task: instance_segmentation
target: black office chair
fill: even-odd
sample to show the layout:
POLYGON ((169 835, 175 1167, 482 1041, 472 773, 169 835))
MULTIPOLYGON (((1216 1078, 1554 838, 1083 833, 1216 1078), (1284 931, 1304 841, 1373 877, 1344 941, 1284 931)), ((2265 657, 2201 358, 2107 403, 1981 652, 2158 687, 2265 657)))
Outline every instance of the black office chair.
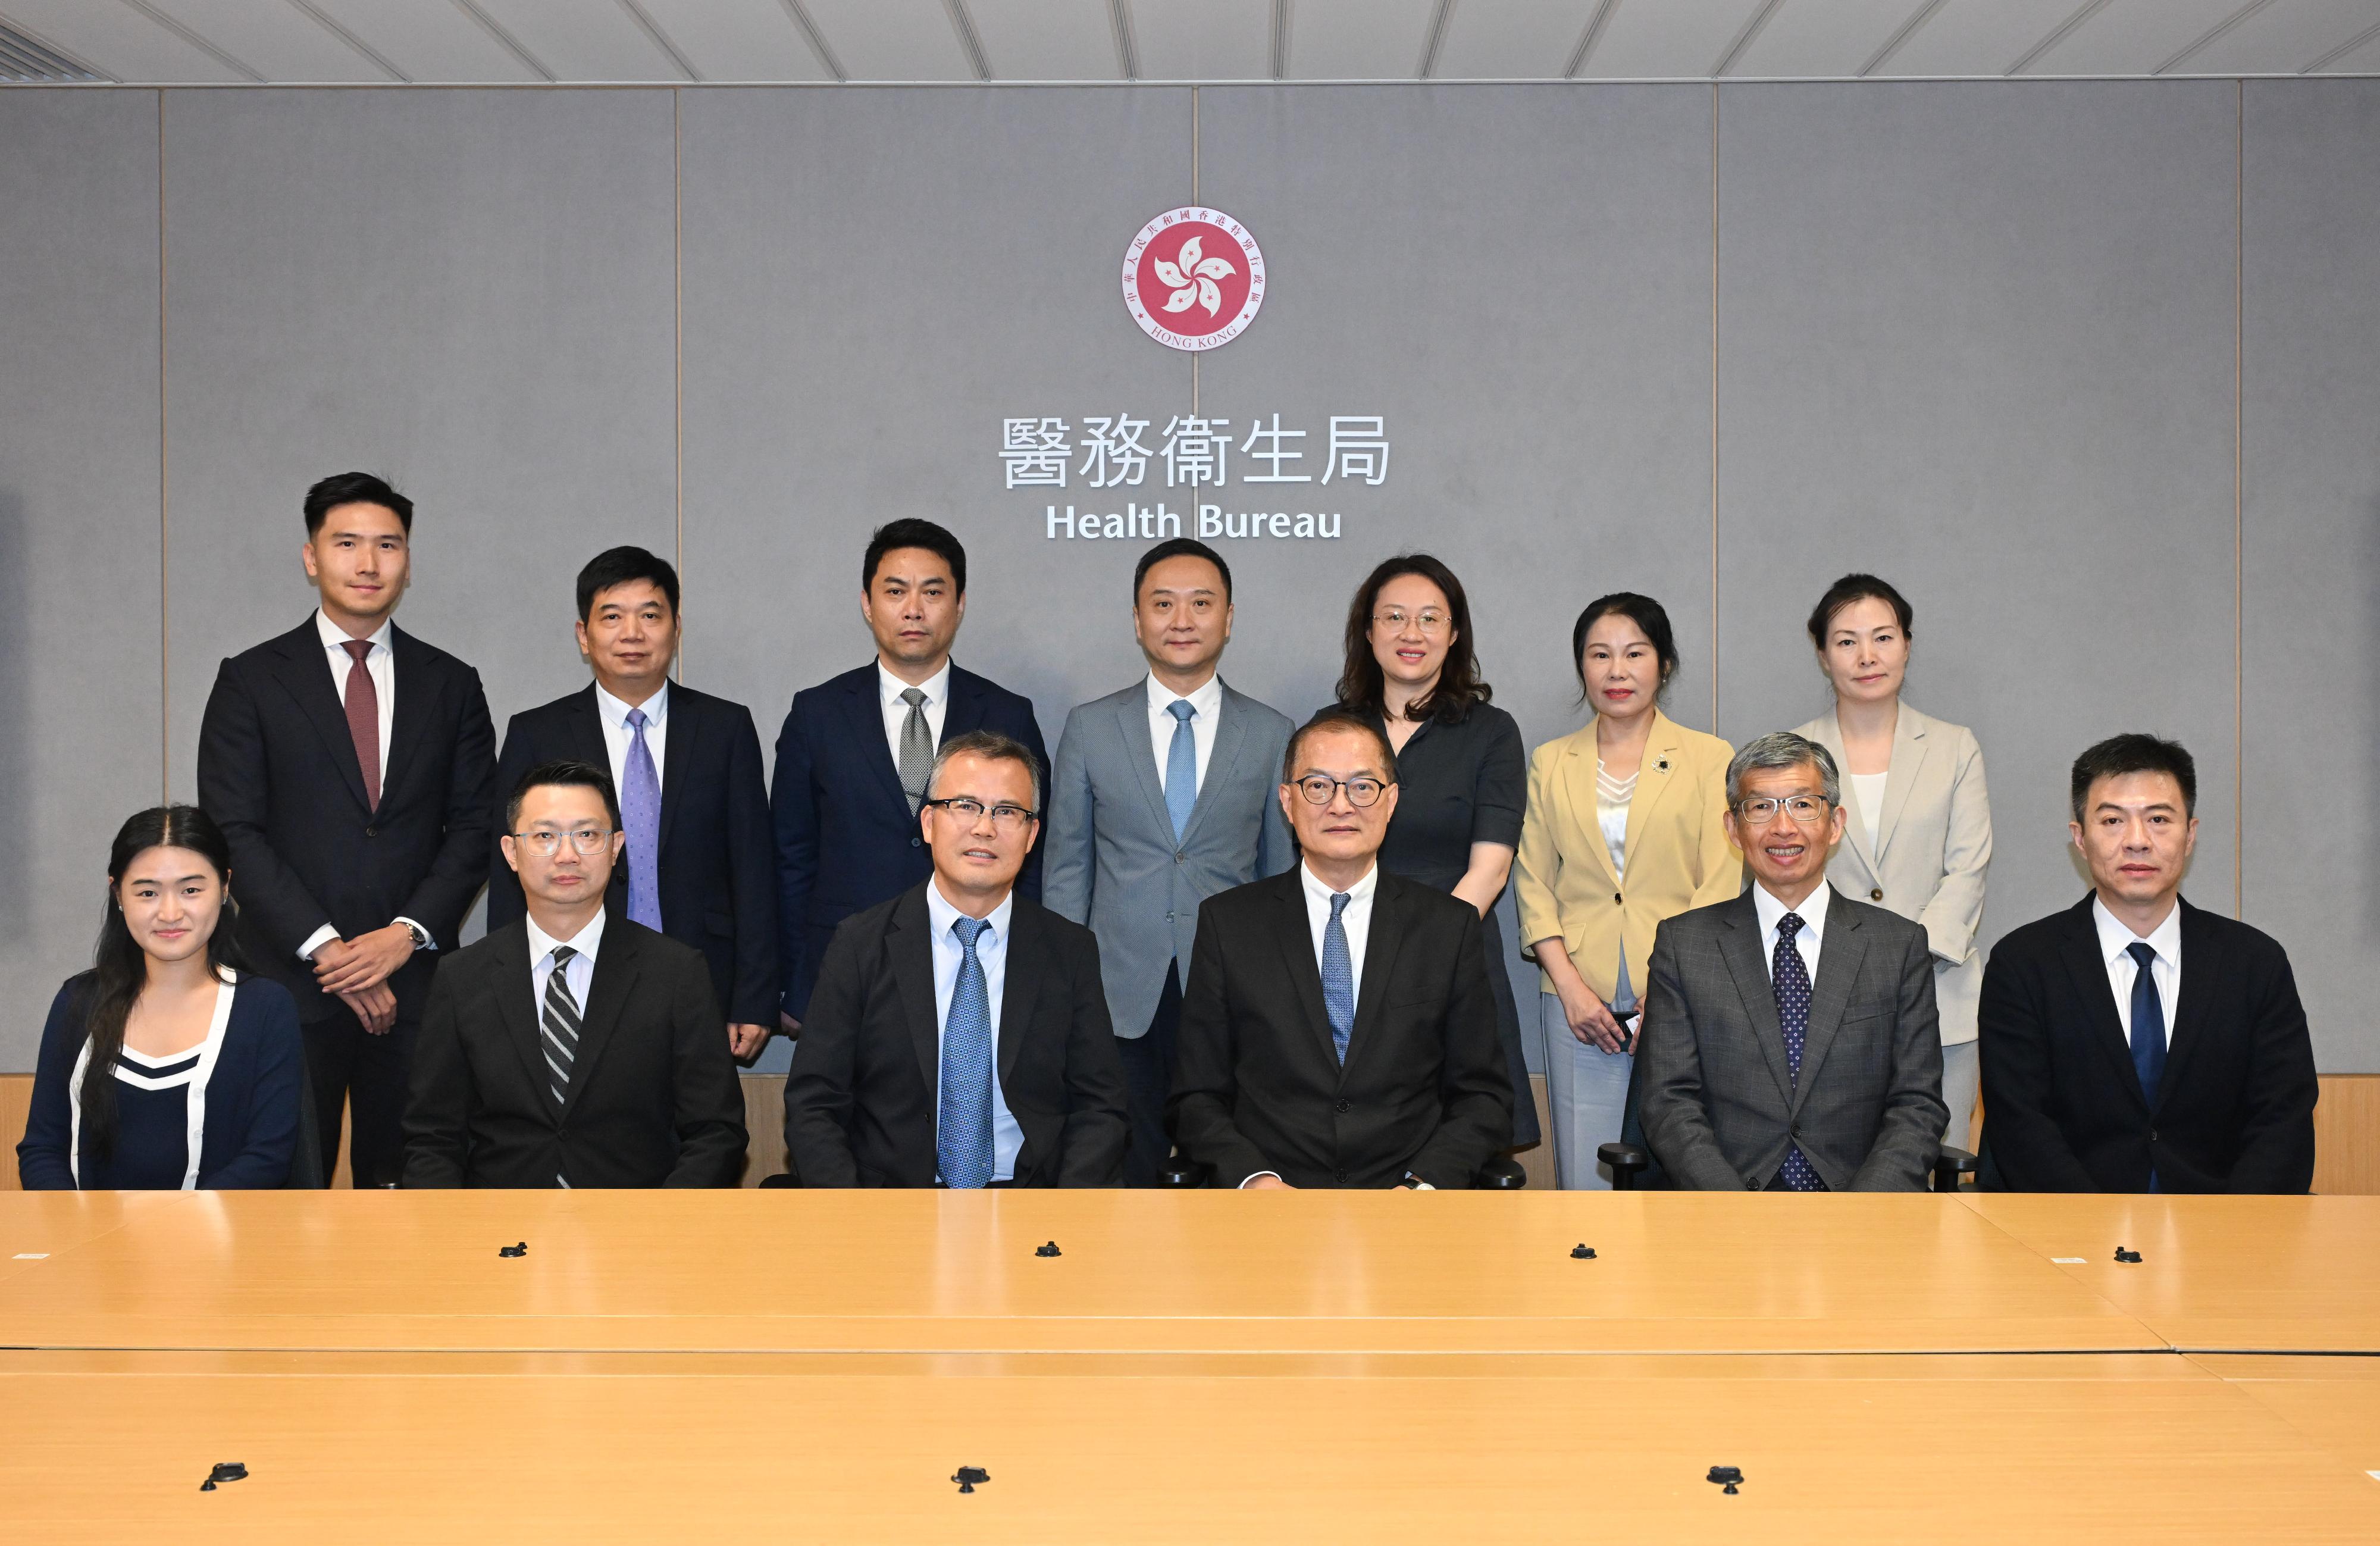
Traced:
MULTIPOLYGON (((1474 1189, 1512 1190, 1526 1187, 1526 1172, 1512 1156, 1500 1154, 1491 1157, 1474 1176, 1474 1189)), ((1208 1186, 1211 1178, 1210 1168, 1176 1152, 1159 1169, 1157 1185, 1160 1188, 1190 1189, 1208 1186)))
MULTIPOLYGON (((1659 1164, 1645 1143, 1638 1109, 1641 1063, 1633 1063, 1624 1108, 1621 1140, 1599 1145, 1597 1157, 1611 1172, 1614 1190, 1648 1189, 1664 1185, 1659 1164)), ((1959 1191, 1964 1179, 1977 1174, 1977 1156, 1946 1143, 1939 1146, 1932 1166, 1932 1189, 1939 1194, 1959 1191)))
POLYGON ((323 1189, 327 1185, 322 1164, 318 1116, 310 1077, 301 1065, 301 1102, 297 1143, 283 1189, 323 1189))

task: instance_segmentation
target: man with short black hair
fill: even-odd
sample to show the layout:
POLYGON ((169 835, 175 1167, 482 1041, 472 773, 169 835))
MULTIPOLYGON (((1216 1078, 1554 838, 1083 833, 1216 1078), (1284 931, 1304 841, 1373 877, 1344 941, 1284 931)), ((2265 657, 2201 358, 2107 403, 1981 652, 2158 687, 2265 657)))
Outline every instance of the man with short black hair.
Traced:
POLYGON ((1303 857, 1293 872, 1246 883, 1204 902, 1184 996, 1170 1116, 1178 1145, 1222 1187, 1468 1188, 1488 1157, 1510 1141, 1511 1095, 1476 909, 1451 894, 1380 870, 1376 858, 1399 799, 1393 753, 1381 728, 1348 711, 1324 710, 1291 737, 1279 766, 1275 805, 1294 830, 1303 857))
POLYGON ((1172 1146, 1164 1123, 1186 970, 1203 901, 1221 892, 1289 869, 1295 861, 1277 793, 1278 766, 1292 728, 1285 715, 1227 687, 1216 672, 1232 622, 1232 578, 1222 556, 1193 539, 1172 539, 1145 552, 1135 570, 1133 625, 1148 670, 1133 686, 1073 709, 1062 735, 1050 797, 1046 902, 1055 912, 1093 928, 1100 939, 1111 1015, 1130 1090, 1132 1139, 1124 1168, 1127 1186, 1154 1186, 1172 1146))
MULTIPOLYGON (((1046 768, 1046 750, 1031 701, 953 663, 951 651, 966 607, 966 556, 958 538, 933 521, 904 517, 876 530, 863 556, 859 611, 877 646, 874 662, 795 694, 778 739, 771 796, 777 858, 783 1024, 797 1031, 827 947, 844 919, 914 888, 933 868, 917 822, 937 750, 952 737, 984 729, 1015 739, 1046 768)), ((1015 887, 1028 900, 1039 897, 1041 863, 1038 850, 1027 853, 1015 887)))
POLYGON ((353 1109, 352 1178, 357 1187, 395 1185, 403 1164, 402 1123, 412 1049, 439 953, 455 949, 465 916, 486 876, 494 736, 480 677, 470 666, 396 628, 391 617, 408 582, 413 503, 379 477, 353 471, 320 480, 305 495, 302 562, 321 604, 298 627, 224 662, 201 719, 197 766, 199 801, 224 828, 237 875, 242 941, 259 969, 290 990, 299 1008, 326 1176, 335 1169, 344 1107, 353 1109))
POLYGON ((1031 751, 1008 737, 979 731, 951 738, 937 756, 919 821, 934 869, 928 881, 844 922, 828 950, 784 1090, 788 1162, 804 1187, 1106 1187, 1118 1182, 1125 1143, 1124 1089, 1102 990, 1098 940, 1087 931, 1014 894, 1014 883, 1039 827, 1040 770, 1031 751))
MULTIPOLYGON (((669 679, 683 631, 678 577, 672 565, 642 548, 623 545, 596 555, 578 575, 577 639, 595 679, 581 690, 512 717, 498 764, 497 787, 512 788, 531 766, 564 758, 609 768, 622 800, 626 840, 623 862, 612 874, 612 910, 695 948, 706 957, 735 1057, 755 1055, 777 1027, 777 887, 768 800, 757 733, 748 709, 669 679)), ((519 881, 498 851, 491 868, 487 922, 492 931, 521 918, 525 905, 519 881)))
POLYGON ((1985 1125, 1982 1185, 2023 1191, 2306 1193, 2312 1182, 2318 1081, 2306 1018, 2284 948, 2252 926, 2192 906, 2180 895, 2197 833, 2195 762, 2179 743, 2129 733, 2092 746, 2072 765, 2070 836, 2090 871, 2094 890, 2077 906, 2013 931, 1993 949, 1983 980, 1979 1024, 1985 1125))
POLYGON ((723 1040, 707 964, 698 952, 610 910, 611 877, 627 841, 609 774, 590 762, 554 760, 527 771, 504 806, 501 851, 526 895, 525 915, 455 955, 439 975, 424 1017, 406 1125, 405 1186, 525 1187, 729 1187, 739 1178, 747 1146, 740 1086, 723 1040))

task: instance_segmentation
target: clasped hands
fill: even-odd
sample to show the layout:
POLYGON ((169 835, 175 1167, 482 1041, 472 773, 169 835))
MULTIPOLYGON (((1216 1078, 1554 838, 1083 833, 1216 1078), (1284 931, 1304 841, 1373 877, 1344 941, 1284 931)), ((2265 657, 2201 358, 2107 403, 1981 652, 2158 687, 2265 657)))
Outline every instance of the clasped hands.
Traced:
POLYGON ((386 980, 409 959, 415 949, 411 931, 399 922, 345 940, 331 940, 317 949, 312 957, 318 986, 346 1002, 368 1034, 383 1035, 395 1028, 397 1002, 386 980))

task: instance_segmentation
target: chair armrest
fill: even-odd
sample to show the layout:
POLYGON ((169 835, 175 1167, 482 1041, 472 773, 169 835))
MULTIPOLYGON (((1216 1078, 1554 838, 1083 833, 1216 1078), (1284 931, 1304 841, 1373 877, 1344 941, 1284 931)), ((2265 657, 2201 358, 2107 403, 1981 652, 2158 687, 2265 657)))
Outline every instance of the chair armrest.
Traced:
POLYGON ((770 1175, 762 1178, 758 1184, 760 1189, 800 1188, 802 1184, 797 1175, 788 1173, 770 1175))
POLYGON ((1962 1178, 1973 1176, 1977 1170, 1976 1155, 1944 1143, 1939 1148, 1932 1167, 1932 1187, 1936 1192, 1954 1192, 1961 1188, 1962 1178))
POLYGON ((1524 1168, 1512 1156, 1501 1154, 1492 1157, 1483 1165, 1475 1177, 1474 1186, 1478 1189, 1524 1189, 1527 1183, 1527 1175, 1524 1168))
POLYGON ((1607 1142, 1598 1146, 1597 1158, 1612 1171, 1612 1189, 1635 1189, 1638 1178, 1649 1168, 1651 1162, 1648 1152, 1638 1146, 1622 1142, 1607 1142))
POLYGON ((1209 1183, 1209 1167, 1184 1156, 1176 1155, 1168 1159, 1160 1167, 1157 1174, 1157 1187, 1170 1189, 1191 1189, 1204 1187, 1209 1183))

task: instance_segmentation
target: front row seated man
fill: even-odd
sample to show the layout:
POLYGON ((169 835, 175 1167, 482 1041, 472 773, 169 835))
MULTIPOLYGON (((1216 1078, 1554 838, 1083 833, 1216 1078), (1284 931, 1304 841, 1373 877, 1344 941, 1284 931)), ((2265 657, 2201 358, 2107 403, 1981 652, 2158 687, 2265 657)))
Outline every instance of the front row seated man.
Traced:
POLYGON ((1277 797, 1304 856, 1295 870, 1218 894, 1202 904, 1182 1008, 1169 1114, 1173 1140, 1223 1187, 1469 1187, 1481 1166, 1510 1140, 1512 1089, 1506 1073, 1476 909, 1451 895, 1380 870, 1375 859, 1398 801, 1394 754, 1376 724, 1346 711, 1325 710, 1289 739, 1277 797))
POLYGON ((527 915, 455 954, 436 976, 424 1014, 406 1122, 406 1187, 730 1187, 738 1181, 747 1146, 740 1089, 703 955, 607 908, 607 887, 626 839, 609 773, 583 761, 549 761, 528 771, 506 805, 502 853, 519 879, 527 915))
POLYGON ((945 741, 924 783, 918 820, 932 868, 928 880, 842 922, 824 952, 784 1089, 787 1159, 804 1187, 1109 1187, 1120 1184, 1127 1138, 1124 1075, 1112 1033, 1094 933, 1016 893, 1017 880, 1039 830, 1040 765, 1026 746, 1001 735, 975 730, 945 741))
POLYGON ((2312 1184, 2318 1079, 2305 1016, 2283 947, 2252 926, 2192 906, 2179 895, 2197 832, 2195 764, 2180 745, 2132 733, 2088 749, 2072 765, 2070 838, 2086 862, 2094 890, 2082 903, 2012 931, 1994 949, 1982 984, 1979 1050, 1985 1110, 1984 1186, 2032 1191, 2305 1193, 2312 1184))
POLYGON ((1665 919, 1656 932, 1640 1042, 1640 1115, 1647 1144, 1673 1184, 1687 1190, 1924 1190, 1948 1119, 1928 936, 1922 926, 1832 891, 1824 875, 1829 852, 1845 829, 1838 770, 1826 748, 1789 732, 1750 741, 1729 764, 1725 824, 1755 879, 1747 894, 1665 919))

